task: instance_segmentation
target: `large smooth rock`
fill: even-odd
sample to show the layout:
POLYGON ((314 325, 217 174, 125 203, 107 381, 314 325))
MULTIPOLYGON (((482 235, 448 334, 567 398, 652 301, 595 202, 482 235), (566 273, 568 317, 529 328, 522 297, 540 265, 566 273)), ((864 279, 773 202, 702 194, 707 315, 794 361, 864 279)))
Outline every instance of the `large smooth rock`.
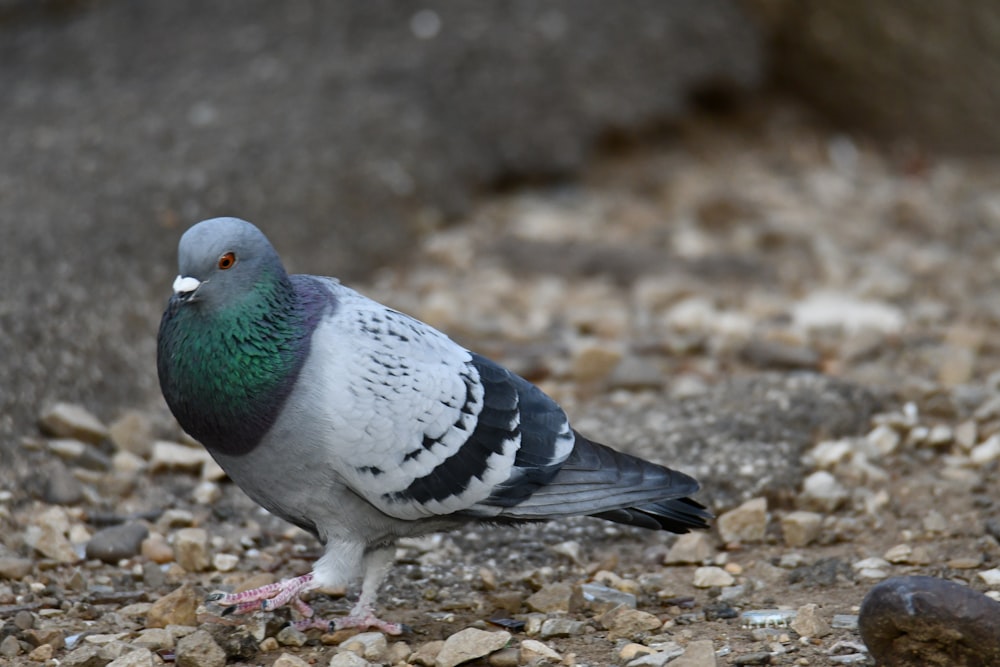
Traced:
POLYGON ((864 598, 859 615, 859 628, 862 638, 880 667, 916 667, 920 666, 983 667, 1000 664, 1000 603, 966 586, 939 578, 923 576, 907 576, 888 579, 873 587, 864 598))

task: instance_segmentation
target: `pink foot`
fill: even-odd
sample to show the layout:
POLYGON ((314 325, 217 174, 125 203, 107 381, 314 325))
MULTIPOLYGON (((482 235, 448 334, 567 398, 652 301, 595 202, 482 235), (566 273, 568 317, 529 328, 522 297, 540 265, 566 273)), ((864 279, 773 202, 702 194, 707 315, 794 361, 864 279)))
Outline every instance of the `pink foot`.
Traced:
POLYGON ((291 624, 299 630, 316 629, 331 631, 348 628, 373 628, 390 635, 398 635, 410 630, 406 625, 394 623, 390 623, 376 617, 371 609, 356 607, 348 616, 327 620, 315 618, 314 610, 298 596, 314 587, 312 573, 285 580, 239 593, 218 593, 208 596, 207 601, 225 606, 222 615, 251 613, 257 611, 272 611, 288 603, 301 615, 301 619, 291 624))
POLYGON ((217 603, 226 607, 223 611, 223 615, 250 613, 256 611, 270 611, 289 603, 300 613, 308 618, 313 616, 313 610, 298 596, 313 587, 313 578, 311 573, 238 593, 218 593, 208 596, 207 601, 217 603))

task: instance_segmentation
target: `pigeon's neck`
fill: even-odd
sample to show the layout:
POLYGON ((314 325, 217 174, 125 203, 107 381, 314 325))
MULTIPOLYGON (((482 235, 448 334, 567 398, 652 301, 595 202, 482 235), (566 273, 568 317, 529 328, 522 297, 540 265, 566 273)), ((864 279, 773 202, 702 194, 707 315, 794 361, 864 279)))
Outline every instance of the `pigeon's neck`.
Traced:
POLYGON ((253 450, 277 419, 306 358, 312 333, 324 309, 320 285, 284 275, 279 279, 266 282, 239 301, 210 312, 197 303, 171 304, 161 324, 159 359, 161 383, 165 398, 182 427, 211 451, 240 456, 253 450))

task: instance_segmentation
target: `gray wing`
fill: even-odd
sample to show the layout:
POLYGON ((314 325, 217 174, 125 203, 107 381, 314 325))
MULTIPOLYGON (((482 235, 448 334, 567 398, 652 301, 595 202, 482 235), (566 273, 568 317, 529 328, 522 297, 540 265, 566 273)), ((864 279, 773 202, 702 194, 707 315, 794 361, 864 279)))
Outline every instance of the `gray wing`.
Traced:
POLYGON ((430 326, 340 287, 338 311, 315 331, 310 365, 337 379, 321 397, 330 427, 326 447, 331 462, 353 490, 387 515, 411 520, 449 514, 499 520, 534 520, 574 514, 593 514, 620 521, 630 516, 625 509, 640 506, 641 516, 684 514, 673 507, 673 500, 698 489, 697 482, 686 476, 593 443, 573 431, 562 408, 535 386, 492 361, 464 349, 430 326))

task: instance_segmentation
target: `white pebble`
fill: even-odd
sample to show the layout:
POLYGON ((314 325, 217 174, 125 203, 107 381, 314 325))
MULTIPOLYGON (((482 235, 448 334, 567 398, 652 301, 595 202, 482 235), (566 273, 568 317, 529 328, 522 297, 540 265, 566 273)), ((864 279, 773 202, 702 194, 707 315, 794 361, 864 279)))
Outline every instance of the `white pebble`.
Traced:
POLYGON ((970 459, 973 464, 978 465, 983 465, 1000 458, 1000 434, 995 434, 982 443, 974 447, 970 453, 970 459))

